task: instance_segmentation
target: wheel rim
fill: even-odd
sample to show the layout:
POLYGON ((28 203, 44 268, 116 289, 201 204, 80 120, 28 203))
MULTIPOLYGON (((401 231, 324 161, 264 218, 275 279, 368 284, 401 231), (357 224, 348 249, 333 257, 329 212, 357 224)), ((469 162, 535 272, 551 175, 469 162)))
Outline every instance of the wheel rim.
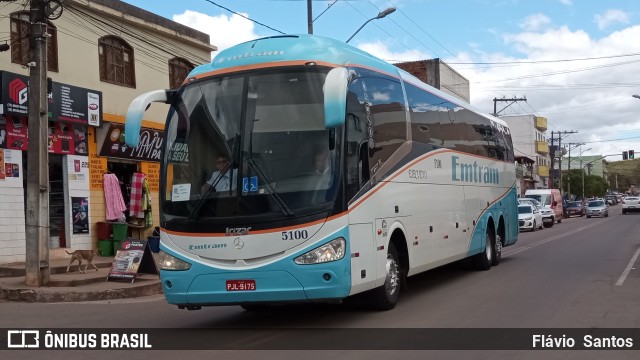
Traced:
POLYGON ((392 296, 398 291, 399 283, 399 274, 398 265, 396 261, 391 254, 388 253, 386 263, 386 275, 385 288, 388 295, 392 296))
POLYGON ((486 235, 486 241, 485 252, 487 260, 491 261, 492 259, 492 252, 491 247, 492 247, 490 234, 488 232, 486 235))
POLYGON ((501 253, 502 244, 501 242, 501 238, 499 235, 495 245, 496 255, 497 256, 499 256, 501 253))

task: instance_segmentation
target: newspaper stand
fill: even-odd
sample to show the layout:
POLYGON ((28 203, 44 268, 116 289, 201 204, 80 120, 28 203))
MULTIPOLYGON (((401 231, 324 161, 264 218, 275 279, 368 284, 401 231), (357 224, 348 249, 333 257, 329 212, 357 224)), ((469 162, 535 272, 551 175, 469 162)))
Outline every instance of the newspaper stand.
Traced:
POLYGON ((106 281, 113 280, 129 280, 133 283, 137 274, 143 273, 150 274, 158 274, 157 268, 148 244, 146 240, 127 238, 122 244, 120 250, 117 250, 116 254, 106 281))

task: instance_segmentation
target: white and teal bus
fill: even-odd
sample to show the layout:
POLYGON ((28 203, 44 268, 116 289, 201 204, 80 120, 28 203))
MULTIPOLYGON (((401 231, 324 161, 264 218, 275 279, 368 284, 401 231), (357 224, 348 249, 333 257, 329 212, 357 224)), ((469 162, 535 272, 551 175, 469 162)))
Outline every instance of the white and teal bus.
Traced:
POLYGON ((125 137, 128 144, 136 147, 144 110, 154 101, 171 104, 166 124, 160 186, 161 229, 160 276, 167 302, 190 310, 204 306, 237 304, 249 309, 267 304, 306 301, 337 301, 362 292, 371 297, 369 303, 380 309, 391 309, 396 305, 404 278, 470 256, 478 269, 485 270, 499 263, 502 248, 517 242, 518 230, 514 154, 508 125, 499 119, 482 113, 463 102, 425 84, 404 71, 343 42, 312 35, 284 35, 253 40, 222 51, 211 63, 194 68, 180 89, 151 91, 133 100, 127 115, 125 137), (327 157, 323 172, 317 171, 318 153, 327 157))

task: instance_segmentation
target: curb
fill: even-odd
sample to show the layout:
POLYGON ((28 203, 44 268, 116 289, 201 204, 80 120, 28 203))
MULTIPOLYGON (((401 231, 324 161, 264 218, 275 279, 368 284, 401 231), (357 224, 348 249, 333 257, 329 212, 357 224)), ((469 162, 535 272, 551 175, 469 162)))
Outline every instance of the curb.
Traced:
POLYGON ((141 285, 129 288, 88 291, 75 291, 53 292, 37 289, 32 289, 22 288, 12 289, 0 288, 0 299, 19 302, 40 302, 44 303, 67 302, 76 302, 106 300, 120 299, 162 294, 162 288, 159 281, 154 281, 153 283, 141 285))

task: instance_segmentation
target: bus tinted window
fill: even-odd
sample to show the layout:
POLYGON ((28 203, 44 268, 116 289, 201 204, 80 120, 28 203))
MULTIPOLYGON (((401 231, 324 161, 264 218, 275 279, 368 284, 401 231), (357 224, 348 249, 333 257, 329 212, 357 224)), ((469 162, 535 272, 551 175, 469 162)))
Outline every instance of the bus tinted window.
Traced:
POLYGON ((351 82, 349 90, 356 95, 364 113, 371 118, 372 135, 369 139, 369 149, 370 159, 369 164, 372 174, 376 172, 406 140, 407 128, 404 97, 401 84, 398 80, 381 74, 365 70, 358 70, 357 77, 351 82))

